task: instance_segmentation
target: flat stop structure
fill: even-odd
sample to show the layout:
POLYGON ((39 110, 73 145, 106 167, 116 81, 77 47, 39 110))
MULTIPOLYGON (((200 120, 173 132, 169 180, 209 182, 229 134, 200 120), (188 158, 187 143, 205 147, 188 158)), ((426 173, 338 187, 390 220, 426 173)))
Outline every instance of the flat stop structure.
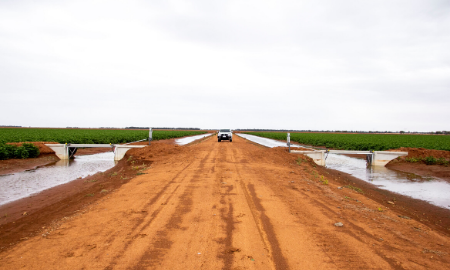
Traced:
POLYGON ((121 160, 129 149, 136 148, 142 148, 147 145, 124 145, 102 144, 44 144, 53 150, 58 157, 62 160, 67 160, 71 158, 76 152, 78 148, 110 148, 114 153, 114 160, 121 160))
POLYGON ((340 154, 358 154, 365 155, 369 165, 374 166, 384 166, 392 160, 400 156, 407 156, 408 152, 379 151, 362 151, 340 150, 316 150, 308 151, 292 150, 290 153, 303 154, 313 159, 316 164, 323 166, 325 166, 325 153, 340 154))

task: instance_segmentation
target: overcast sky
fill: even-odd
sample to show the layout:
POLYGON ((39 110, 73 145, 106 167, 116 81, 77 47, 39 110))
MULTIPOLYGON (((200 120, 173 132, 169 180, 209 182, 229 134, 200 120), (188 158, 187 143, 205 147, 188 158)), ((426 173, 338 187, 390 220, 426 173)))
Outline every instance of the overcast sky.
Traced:
POLYGON ((13 125, 47 127, 124 127, 128 126, 228 128, 316 129, 325 130, 395 130, 418 131, 450 130, 450 0, 396 1, 316 1, 210 1, 26 1, 0 0, 0 125, 13 125))

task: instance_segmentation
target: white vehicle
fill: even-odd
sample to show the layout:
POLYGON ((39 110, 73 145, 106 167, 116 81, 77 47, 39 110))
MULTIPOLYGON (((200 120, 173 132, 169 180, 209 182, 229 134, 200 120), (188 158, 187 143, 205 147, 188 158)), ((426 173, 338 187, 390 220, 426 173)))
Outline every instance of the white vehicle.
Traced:
POLYGON ((221 140, 230 140, 228 141, 232 142, 232 133, 230 129, 220 129, 217 136, 218 140, 218 142, 221 142, 221 140))

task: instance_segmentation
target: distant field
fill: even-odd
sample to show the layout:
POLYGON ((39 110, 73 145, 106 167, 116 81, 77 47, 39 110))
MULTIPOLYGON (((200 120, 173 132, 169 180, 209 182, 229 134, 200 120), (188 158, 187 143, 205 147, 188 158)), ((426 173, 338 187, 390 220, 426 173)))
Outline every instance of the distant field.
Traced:
MULTIPOLYGON (((0 143, 15 142, 23 142, 40 141, 64 143, 103 144, 110 143, 114 144, 130 142, 144 139, 148 139, 149 134, 149 130, 126 130, 90 129, 52 129, 30 128, 0 128, 0 143)), ((193 135, 197 135, 207 133, 204 131, 175 131, 157 130, 153 132, 153 140, 158 140, 176 138, 193 135)))
MULTIPOLYGON (((399 148, 404 147, 421 148, 450 151, 450 136, 444 135, 409 135, 377 134, 345 134, 323 133, 291 133, 291 141, 303 144, 315 146, 323 146, 329 148, 349 150, 372 150, 379 151, 399 148)), ((244 132, 248 134, 279 140, 286 140, 287 134, 280 132, 244 132)))

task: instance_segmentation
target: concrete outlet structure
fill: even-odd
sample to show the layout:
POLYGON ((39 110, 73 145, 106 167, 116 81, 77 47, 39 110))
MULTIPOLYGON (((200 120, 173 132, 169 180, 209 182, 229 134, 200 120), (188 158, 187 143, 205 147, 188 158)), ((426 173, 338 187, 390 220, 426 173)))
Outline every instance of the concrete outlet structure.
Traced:
POLYGON ((142 148, 146 146, 144 145, 117 145, 115 148, 114 152, 115 154, 115 160, 120 160, 124 157, 126 152, 130 149, 135 148, 142 148))
POLYGON ((58 157, 62 160, 67 160, 71 157, 69 149, 80 148, 110 148, 114 150, 114 160, 121 160, 129 149, 136 148, 142 148, 146 145, 121 145, 101 144, 44 144, 53 150, 58 157))
MULTIPOLYGON (((361 151, 339 150, 328 150, 328 153, 337 154, 358 154, 370 156, 371 166, 384 166, 392 160, 400 156, 405 156, 409 154, 406 152, 400 152, 378 151, 361 151)), ((327 152, 327 150, 302 151, 296 150, 292 150, 291 153, 303 154, 313 159, 316 164, 323 166, 325 166, 325 155, 327 152)))
POLYGON ((374 166, 384 166, 392 160, 400 156, 407 156, 408 154, 408 152, 398 152, 378 151, 374 151, 373 159, 372 164, 374 166))
POLYGON ((313 159, 313 161, 317 164, 321 166, 325 166, 325 151, 305 151, 291 150, 291 153, 303 154, 313 159))

